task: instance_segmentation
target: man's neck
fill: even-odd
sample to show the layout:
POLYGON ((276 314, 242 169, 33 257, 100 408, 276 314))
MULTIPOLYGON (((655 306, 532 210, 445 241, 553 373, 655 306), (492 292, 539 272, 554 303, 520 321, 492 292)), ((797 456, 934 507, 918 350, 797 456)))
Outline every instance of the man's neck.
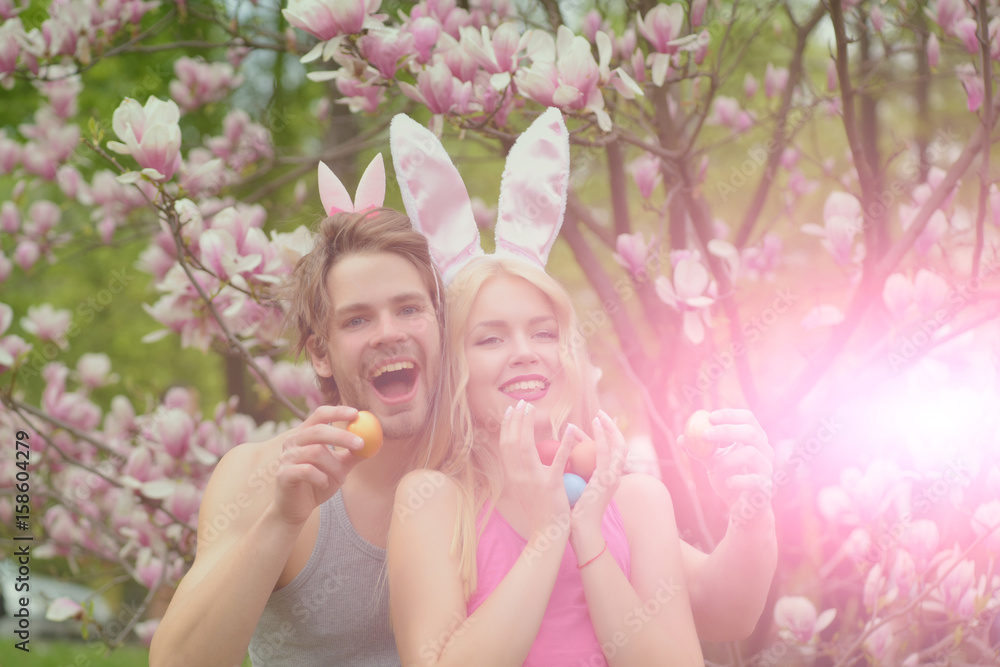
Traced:
POLYGON ((396 487, 399 481, 410 469, 411 449, 415 444, 412 440, 402 441, 386 440, 378 454, 370 459, 359 463, 349 474, 342 488, 342 493, 349 517, 357 532, 367 541, 384 549, 390 520, 396 487))

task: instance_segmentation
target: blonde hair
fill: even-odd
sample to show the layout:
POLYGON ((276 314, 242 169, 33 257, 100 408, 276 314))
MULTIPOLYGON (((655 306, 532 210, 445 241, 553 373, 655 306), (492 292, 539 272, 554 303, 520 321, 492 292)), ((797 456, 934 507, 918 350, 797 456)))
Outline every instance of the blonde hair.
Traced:
POLYGON ((454 478, 461 490, 458 517, 453 536, 452 551, 458 554, 467 598, 476 590, 476 547, 481 527, 477 527, 477 517, 484 508, 492 508, 499 496, 504 481, 502 467, 494 452, 486 444, 486 430, 499 424, 478 424, 468 402, 467 390, 470 374, 465 353, 466 327, 473 304, 482 287, 492 278, 505 275, 524 279, 542 292, 552 305, 559 327, 559 356, 567 390, 558 400, 551 414, 552 432, 556 438, 570 422, 586 428, 596 414, 597 406, 595 379, 571 298, 563 286, 541 269, 517 259, 487 257, 477 259, 461 270, 446 291, 447 308, 445 321, 446 355, 446 395, 451 397, 450 424, 453 440, 453 455, 443 470, 454 478))

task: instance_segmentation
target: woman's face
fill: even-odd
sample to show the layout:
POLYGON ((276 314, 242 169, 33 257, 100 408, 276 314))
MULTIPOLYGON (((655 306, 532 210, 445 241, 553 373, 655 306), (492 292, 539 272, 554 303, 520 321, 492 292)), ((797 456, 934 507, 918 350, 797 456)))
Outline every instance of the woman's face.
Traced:
POLYGON ((523 278, 502 274, 490 278, 484 283, 475 298, 466 324, 465 351, 469 370, 468 399, 474 419, 491 430, 500 423, 507 408, 521 400, 534 404, 536 437, 543 438, 551 437, 550 416, 558 398, 562 393, 565 381, 559 356, 559 332, 557 318, 549 297, 523 278))

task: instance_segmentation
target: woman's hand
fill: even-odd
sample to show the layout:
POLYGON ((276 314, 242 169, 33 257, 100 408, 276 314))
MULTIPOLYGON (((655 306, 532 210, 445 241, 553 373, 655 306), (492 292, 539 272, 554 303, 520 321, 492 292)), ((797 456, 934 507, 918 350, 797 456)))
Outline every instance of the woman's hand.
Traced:
POLYGON ((499 443, 501 461, 504 469, 505 486, 509 486, 521 504, 533 531, 543 531, 551 524, 568 525, 569 506, 562 475, 571 450, 572 429, 566 430, 551 466, 547 466, 542 463, 536 447, 534 432, 534 406, 519 400, 517 405, 508 409, 501 423, 499 443))
POLYGON ((605 512, 619 485, 627 454, 627 446, 624 437, 612 419, 601 410, 592 423, 596 448, 596 468, 583 493, 572 509, 571 538, 575 547, 583 533, 591 537, 600 535, 601 523, 605 512))

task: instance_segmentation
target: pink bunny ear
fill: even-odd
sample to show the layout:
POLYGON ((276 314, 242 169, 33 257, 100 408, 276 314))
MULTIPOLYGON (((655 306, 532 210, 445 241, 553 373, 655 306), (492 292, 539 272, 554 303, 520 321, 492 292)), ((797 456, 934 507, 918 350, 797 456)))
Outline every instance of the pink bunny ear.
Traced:
POLYGON ((354 203, 348 192, 340 180, 324 162, 318 164, 318 180, 321 199, 325 211, 329 216, 339 212, 360 212, 368 209, 381 207, 384 203, 385 189, 385 176, 383 159, 380 152, 367 167, 359 183, 354 203))
POLYGON ((355 198, 355 210, 359 212, 372 208, 378 208, 383 206, 385 197, 386 183, 384 163, 382 154, 378 153, 366 169, 359 182, 355 198))
POLYGON ((460 175, 438 139, 432 132, 404 114, 397 114, 390 123, 390 143, 393 162, 405 209, 414 227, 428 239, 432 257, 447 284, 462 266, 474 257, 483 255, 470 198, 460 175))
POLYGON ((567 199, 570 165, 569 136, 560 111, 553 106, 537 118, 517 140, 508 155, 501 184, 496 227, 496 239, 497 253, 526 258, 544 267, 563 220, 567 199))

